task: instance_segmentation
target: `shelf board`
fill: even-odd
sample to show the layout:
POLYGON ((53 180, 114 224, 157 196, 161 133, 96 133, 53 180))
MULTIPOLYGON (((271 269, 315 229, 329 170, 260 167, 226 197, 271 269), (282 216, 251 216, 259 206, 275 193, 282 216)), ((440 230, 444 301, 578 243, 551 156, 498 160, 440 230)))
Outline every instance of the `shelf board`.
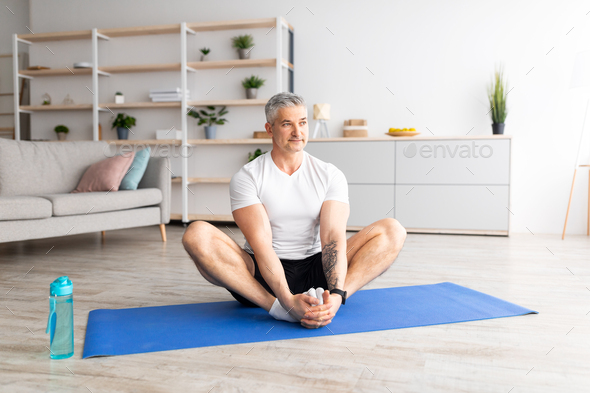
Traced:
MULTIPOLYGON (((217 69, 255 67, 274 67, 277 59, 271 58, 269 59, 238 59, 215 61, 193 62, 186 63, 188 66, 195 69, 217 69)), ((162 64, 126 65, 114 66, 106 66, 97 68, 101 71, 113 74, 118 73, 162 72, 171 71, 180 71, 181 67, 181 63, 164 63, 162 64)), ((55 69, 31 70, 21 70, 20 74, 34 77, 49 76, 92 75, 92 68, 57 68, 55 69)), ((4 93, 0 95, 12 95, 12 93, 4 93)), ((289 64, 286 60, 282 59, 284 64, 289 64)))
POLYGON ((92 110, 92 104, 76 104, 74 105, 48 105, 26 106, 22 106, 18 107, 22 110, 31 111, 46 111, 69 110, 92 110))
POLYGON ((192 101, 188 101, 189 106, 218 106, 265 106, 269 99, 236 99, 234 100, 208 100, 192 101))
MULTIPOLYGON (((207 183, 225 184, 229 184, 231 180, 231 178, 223 178, 201 177, 189 177, 188 180, 188 184, 207 183)), ((172 183, 182 183, 182 177, 177 177, 173 179, 172 178, 172 183)))
POLYGON ((276 24, 276 18, 261 18, 259 19, 237 20, 210 22, 199 22, 187 23, 186 26, 196 32, 201 31, 210 31, 229 30, 240 29, 263 28, 273 28, 276 24))
POLYGON ((11 112, 7 112, 9 113, 0 113, 0 116, 6 116, 13 115, 13 113, 11 112))
POLYGON ((135 65, 131 65, 111 66, 99 67, 99 70, 110 73, 122 73, 145 72, 151 72, 174 71, 180 71, 181 68, 180 63, 165 63, 163 64, 153 64, 135 65))
POLYGON ((186 64, 190 67, 196 69, 221 69, 235 67, 233 68, 254 67, 274 67, 276 64, 276 58, 270 58, 268 59, 235 59, 229 60, 211 61, 189 62, 186 64))
POLYGON ((57 68, 55 69, 29 70, 20 70, 19 73, 23 75, 31 76, 35 77, 44 76, 65 76, 88 75, 92 75, 92 68, 57 68))
POLYGON ((173 139, 159 140, 153 139, 148 140, 103 140, 109 144, 118 145, 130 145, 128 144, 137 145, 149 145, 153 146, 158 145, 181 145, 181 140, 173 139))
POLYGON ((0 93, 0 96, 12 96, 15 94, 13 93, 0 93))
POLYGON ((72 40, 87 39, 91 39, 92 35, 92 30, 79 30, 81 31, 57 32, 46 33, 26 34, 19 34, 18 37, 19 38, 32 42, 57 41, 72 40))
MULTIPOLYGON (((233 215, 209 214, 188 214, 188 219, 191 221, 199 220, 210 221, 221 221, 234 222, 233 215)), ((182 220, 182 214, 174 213, 170 213, 170 220, 182 220)))
POLYGON ((181 104, 180 101, 174 101, 172 102, 134 102, 118 104, 116 103, 100 103, 99 106, 100 108, 111 109, 136 109, 167 108, 180 108, 181 104))
POLYGON ((190 145, 201 145, 214 144, 212 145, 221 144, 230 144, 228 145, 237 144, 255 144, 253 145, 262 144, 272 144, 272 139, 268 138, 251 138, 249 139, 191 139, 187 141, 190 145))
MULTIPOLYGON (((196 31, 212 31, 242 29, 263 28, 271 28, 276 26, 276 18, 261 18, 259 19, 233 20, 210 22, 193 22, 186 23, 187 28, 196 31)), ((159 25, 101 29, 97 29, 97 32, 108 37, 121 37, 166 34, 180 34, 180 24, 167 24, 165 25, 159 25)), ((18 38, 33 42, 56 41, 88 39, 92 38, 92 30, 80 30, 78 31, 57 32, 28 34, 19 34, 18 38)), ((283 17, 282 20, 292 30, 294 29, 283 17)))

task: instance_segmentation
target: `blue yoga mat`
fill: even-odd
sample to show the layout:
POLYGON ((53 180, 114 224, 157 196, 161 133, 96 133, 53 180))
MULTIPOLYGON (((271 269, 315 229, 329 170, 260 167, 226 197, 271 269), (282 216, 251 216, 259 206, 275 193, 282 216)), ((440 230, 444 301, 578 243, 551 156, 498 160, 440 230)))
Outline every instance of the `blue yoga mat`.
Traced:
POLYGON ((106 309, 93 310, 89 313, 83 357, 120 355, 211 346, 324 336, 462 322, 529 314, 537 312, 449 282, 430 285, 412 286, 357 291, 340 309, 331 324, 319 329, 307 329, 296 323, 277 321, 261 308, 248 308, 235 301, 110 310, 106 309))

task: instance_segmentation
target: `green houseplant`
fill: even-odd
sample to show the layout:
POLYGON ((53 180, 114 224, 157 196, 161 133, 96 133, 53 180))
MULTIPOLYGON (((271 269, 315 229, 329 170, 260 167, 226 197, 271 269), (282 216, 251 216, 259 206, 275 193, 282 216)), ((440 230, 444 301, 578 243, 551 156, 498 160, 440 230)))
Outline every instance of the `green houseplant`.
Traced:
POLYGON ((248 162, 250 162, 257 158, 258 157, 268 152, 266 151, 264 152, 263 153, 259 147, 254 153, 248 153, 248 162))
POLYGON ((128 139, 128 133, 131 127, 136 125, 136 119, 123 113, 119 113, 112 123, 112 128, 116 128, 117 130, 118 139, 123 140, 128 139))
POLYGON ((247 99, 256 99, 258 90, 262 86, 263 86, 266 80, 258 77, 258 76, 253 75, 250 77, 245 78, 242 82, 243 87, 246 89, 246 93, 247 99))
POLYGON ((187 114, 187 115, 199 120, 198 125, 208 124, 204 127, 205 129, 206 139, 215 139, 216 133, 217 125, 224 125, 228 120, 221 117, 229 112, 224 105, 217 113, 215 112, 216 108, 212 106, 205 107, 213 113, 209 113, 204 110, 197 111, 192 108, 187 114))
POLYGON ((201 54, 202 52, 200 60, 202 61, 206 61, 207 60, 207 56, 210 52, 210 48, 205 47, 203 48, 200 49, 201 54))
POLYGON ((490 105, 490 114, 491 114, 493 134, 503 134, 504 131, 505 121, 507 114, 506 100, 507 96, 507 84, 504 78, 503 67, 499 67, 495 72, 491 83, 488 88, 488 97, 490 105))
POLYGON ((251 48, 254 46, 253 36, 249 34, 241 35, 232 37, 232 46, 237 49, 239 55, 239 59, 249 59, 250 57, 251 48))
POLYGON ((56 133, 58 140, 62 141, 66 139, 67 133, 69 133, 69 128, 63 125, 59 125, 55 127, 54 130, 56 133))

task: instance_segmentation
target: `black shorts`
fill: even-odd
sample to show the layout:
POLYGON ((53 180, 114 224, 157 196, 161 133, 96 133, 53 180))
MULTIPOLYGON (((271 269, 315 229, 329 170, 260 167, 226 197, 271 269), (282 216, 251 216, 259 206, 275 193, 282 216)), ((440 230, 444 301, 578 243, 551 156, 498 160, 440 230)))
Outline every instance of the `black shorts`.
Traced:
MULTIPOLYGON (((321 287, 327 289, 328 285, 326 279, 323 269, 322 260, 322 253, 320 252, 301 260, 296 260, 282 259, 280 260, 284 270, 287 282, 291 291, 295 294, 303 293, 311 288, 321 287)), ((255 273, 254 277, 270 294, 275 295, 270 287, 265 281, 261 273, 257 262, 253 254, 249 253, 255 265, 255 273)), ((243 305, 251 307, 258 307, 257 305, 240 295, 228 289, 232 296, 243 305)))

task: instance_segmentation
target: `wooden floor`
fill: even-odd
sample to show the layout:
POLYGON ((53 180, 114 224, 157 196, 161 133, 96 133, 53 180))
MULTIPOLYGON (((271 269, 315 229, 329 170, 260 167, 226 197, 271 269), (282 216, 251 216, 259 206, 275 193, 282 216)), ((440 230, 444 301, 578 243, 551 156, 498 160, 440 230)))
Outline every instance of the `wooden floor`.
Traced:
MULTIPOLYGON (((590 237, 569 235, 564 242, 559 236, 523 235, 496 237, 439 235, 410 235, 395 265, 366 288, 428 284, 449 281, 537 310, 541 314, 464 323, 305 339, 266 342, 81 360, 88 312, 98 308, 123 308, 234 300, 226 290, 214 287, 201 278, 180 244, 183 227, 168 225, 168 243, 161 243, 158 226, 109 232, 103 245, 99 233, 41 240, 0 244, 0 391, 7 392, 374 392, 590 392, 590 237), (65 360, 50 360, 45 330, 48 310, 48 285, 60 275, 69 275, 74 284, 75 334, 75 356, 65 360)), ((243 239, 237 227, 220 225, 221 229, 232 236, 241 244, 243 239)))

